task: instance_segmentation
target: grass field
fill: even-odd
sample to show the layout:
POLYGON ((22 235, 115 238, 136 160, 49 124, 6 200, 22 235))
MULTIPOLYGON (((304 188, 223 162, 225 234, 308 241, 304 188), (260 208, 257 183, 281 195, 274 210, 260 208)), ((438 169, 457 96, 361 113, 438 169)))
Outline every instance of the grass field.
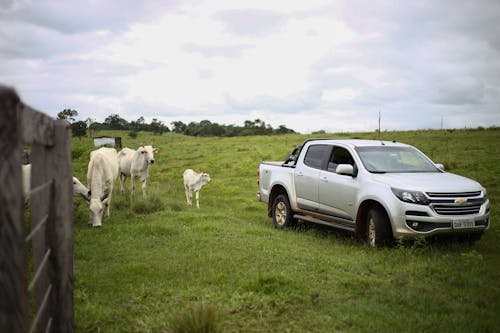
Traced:
MULTIPOLYGON (((221 138, 197 138, 170 133, 159 136, 141 133, 135 140, 120 132, 124 146, 135 148, 141 143, 152 143, 160 150, 151 169, 147 200, 142 199, 139 187, 134 198, 119 193, 119 181, 115 186, 110 219, 104 221, 102 229, 88 227, 88 205, 79 198, 75 199, 74 271, 75 279, 75 323, 77 332, 337 332, 500 332, 500 227, 498 223, 500 204, 500 129, 435 131, 381 132, 380 138, 413 144, 437 162, 443 163, 448 171, 473 178, 487 188, 491 204, 491 227, 480 241, 473 245, 444 240, 397 245, 393 248, 371 249, 347 233, 303 223, 295 230, 275 231, 264 204, 256 201, 258 164, 264 160, 282 160, 291 148, 310 136, 300 135, 221 138), (201 190, 200 209, 189 207, 185 203, 182 174, 185 168, 208 171, 213 181, 201 190)), ((72 141, 74 174, 85 183, 88 154, 93 149, 90 138, 72 141)), ((379 138, 378 133, 339 133, 327 137, 379 138)))

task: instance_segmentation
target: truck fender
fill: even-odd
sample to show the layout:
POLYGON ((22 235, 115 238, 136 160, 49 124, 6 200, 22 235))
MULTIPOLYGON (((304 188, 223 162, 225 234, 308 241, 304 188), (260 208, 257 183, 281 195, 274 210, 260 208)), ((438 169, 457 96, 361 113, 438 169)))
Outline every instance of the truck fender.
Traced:
POLYGON ((274 201, 277 196, 281 194, 285 194, 288 198, 292 211, 296 211, 296 203, 294 199, 293 201, 287 190, 285 186, 279 183, 273 185, 269 196, 268 205, 268 216, 272 218, 272 208, 274 201))
POLYGON ((377 200, 373 198, 365 198, 359 205, 357 210, 356 217, 355 236, 359 238, 363 238, 366 232, 366 219, 368 212, 372 207, 377 206, 384 212, 388 219, 391 225, 391 230, 393 224, 389 214, 388 213, 388 208, 383 204, 377 200))

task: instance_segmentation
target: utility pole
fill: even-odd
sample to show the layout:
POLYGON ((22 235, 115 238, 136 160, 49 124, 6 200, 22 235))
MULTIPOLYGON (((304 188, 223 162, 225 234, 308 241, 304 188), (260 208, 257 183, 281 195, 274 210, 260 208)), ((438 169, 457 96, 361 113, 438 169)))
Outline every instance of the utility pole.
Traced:
POLYGON ((378 134, 380 140, 381 124, 381 113, 379 110, 378 119, 378 134))

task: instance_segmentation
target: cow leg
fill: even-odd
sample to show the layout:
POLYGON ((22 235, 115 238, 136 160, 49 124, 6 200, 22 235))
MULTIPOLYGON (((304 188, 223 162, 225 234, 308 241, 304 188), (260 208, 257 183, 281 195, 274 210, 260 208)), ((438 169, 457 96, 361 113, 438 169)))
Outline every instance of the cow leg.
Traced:
POLYGON ((120 185, 121 193, 124 194, 125 190, 124 192, 124 188, 126 177, 127 176, 121 173, 120 176, 120 185))
POLYGON ((134 194, 135 186, 135 177, 131 175, 131 196, 135 195, 134 194))
POLYGON ((199 191, 196 191, 196 207, 199 208, 199 191))
POLYGON ((107 199, 104 201, 105 207, 106 217, 109 218, 110 216, 110 205, 112 193, 112 187, 111 189, 107 199))
POLYGON ((185 193, 187 205, 191 205, 190 203, 190 199, 189 190, 187 186, 185 186, 185 193))
POLYGON ((145 199, 146 195, 146 187, 147 179, 146 177, 142 183, 142 190, 143 196, 145 199))

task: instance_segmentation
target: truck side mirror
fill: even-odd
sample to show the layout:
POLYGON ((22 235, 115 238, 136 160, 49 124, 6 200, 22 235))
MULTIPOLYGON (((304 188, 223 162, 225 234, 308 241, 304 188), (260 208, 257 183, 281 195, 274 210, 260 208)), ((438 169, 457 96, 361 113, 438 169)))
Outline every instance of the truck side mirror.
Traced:
POLYGON ((444 171, 445 171, 444 165, 440 163, 436 163, 435 165, 439 170, 444 171))
POLYGON ((348 164, 339 164, 336 169, 336 173, 342 175, 356 176, 355 175, 354 168, 352 165, 348 164))

